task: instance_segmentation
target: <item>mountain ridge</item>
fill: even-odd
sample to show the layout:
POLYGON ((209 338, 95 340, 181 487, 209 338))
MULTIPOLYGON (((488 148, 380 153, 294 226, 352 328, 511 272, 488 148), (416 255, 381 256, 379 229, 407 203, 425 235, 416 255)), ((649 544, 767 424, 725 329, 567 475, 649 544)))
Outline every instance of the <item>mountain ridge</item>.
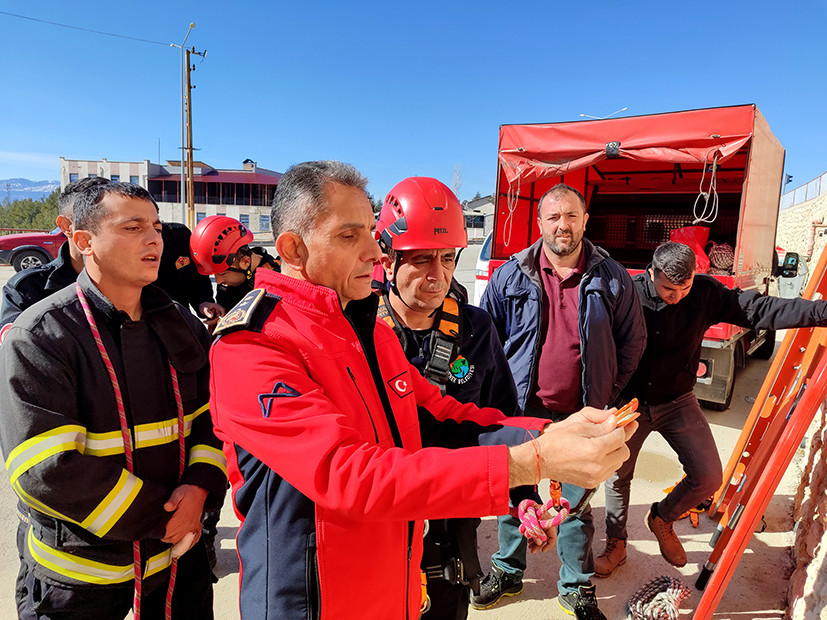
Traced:
POLYGON ((10 201, 29 198, 35 199, 39 199, 47 196, 60 187, 60 182, 56 180, 32 180, 24 178, 16 177, 14 178, 0 179, 0 200, 4 201, 9 200, 10 201))

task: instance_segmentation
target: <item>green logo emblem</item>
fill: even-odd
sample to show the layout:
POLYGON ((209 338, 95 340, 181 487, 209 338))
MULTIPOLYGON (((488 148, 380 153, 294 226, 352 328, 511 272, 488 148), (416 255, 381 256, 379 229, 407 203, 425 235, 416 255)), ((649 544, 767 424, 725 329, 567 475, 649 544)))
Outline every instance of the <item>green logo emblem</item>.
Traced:
POLYGON ((459 356, 451 365, 450 370, 452 375, 457 378, 461 379, 467 376, 469 372, 470 368, 468 361, 463 356, 459 356))

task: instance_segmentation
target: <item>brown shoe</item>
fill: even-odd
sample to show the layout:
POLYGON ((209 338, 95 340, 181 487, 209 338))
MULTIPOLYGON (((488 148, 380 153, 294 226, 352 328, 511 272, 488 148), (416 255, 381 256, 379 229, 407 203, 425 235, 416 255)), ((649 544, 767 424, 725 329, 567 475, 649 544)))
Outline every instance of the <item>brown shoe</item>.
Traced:
POLYGON ((610 576, 616 567, 624 565, 627 559, 626 548, 626 541, 621 539, 613 538, 608 538, 605 549, 602 554, 594 558, 594 577, 603 578, 610 576))
POLYGON ((681 543, 673 531, 673 523, 665 521, 658 516, 652 517, 651 507, 646 516, 645 521, 648 528, 657 538, 662 556, 671 564, 677 567, 681 567, 685 566, 687 559, 685 551, 681 543))

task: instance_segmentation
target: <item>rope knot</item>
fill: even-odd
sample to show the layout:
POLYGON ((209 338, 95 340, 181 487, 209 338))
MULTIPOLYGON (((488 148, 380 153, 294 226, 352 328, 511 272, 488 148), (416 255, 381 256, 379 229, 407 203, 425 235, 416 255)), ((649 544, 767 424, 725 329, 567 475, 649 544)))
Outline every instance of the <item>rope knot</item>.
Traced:
POLYGON ((528 499, 521 501, 518 507, 518 517, 520 521, 519 532, 540 546, 548 540, 547 528, 559 526, 567 517, 570 511, 570 503, 562 496, 559 483, 552 481, 551 488, 551 498, 545 504, 540 505, 533 501, 528 499), (550 519, 542 519, 544 514, 554 509, 557 513, 550 519))

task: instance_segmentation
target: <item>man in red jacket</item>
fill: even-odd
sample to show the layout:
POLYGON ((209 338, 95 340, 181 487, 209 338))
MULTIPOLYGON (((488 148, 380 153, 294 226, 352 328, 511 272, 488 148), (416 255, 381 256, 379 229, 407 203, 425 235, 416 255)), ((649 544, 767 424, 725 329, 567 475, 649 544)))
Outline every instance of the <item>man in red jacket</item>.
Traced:
POLYGON ((235 509, 242 522, 237 538, 241 569, 241 616, 265 620, 277 618, 417 618, 421 605, 420 564, 424 518, 471 517, 508 512, 508 488, 551 478, 592 488, 610 476, 628 456, 625 444, 636 426, 618 429, 611 411, 583 410, 558 425, 534 418, 508 418, 498 411, 446 398, 409 364, 392 329, 375 321, 378 298, 370 294, 373 269, 381 255, 373 236, 374 216, 365 192, 366 180, 351 166, 337 162, 310 162, 293 166, 281 179, 270 217, 283 272, 257 271, 256 287, 216 328, 219 338, 212 350, 211 410, 227 456, 235 509), (465 446, 457 449, 422 448, 423 443, 465 446))

